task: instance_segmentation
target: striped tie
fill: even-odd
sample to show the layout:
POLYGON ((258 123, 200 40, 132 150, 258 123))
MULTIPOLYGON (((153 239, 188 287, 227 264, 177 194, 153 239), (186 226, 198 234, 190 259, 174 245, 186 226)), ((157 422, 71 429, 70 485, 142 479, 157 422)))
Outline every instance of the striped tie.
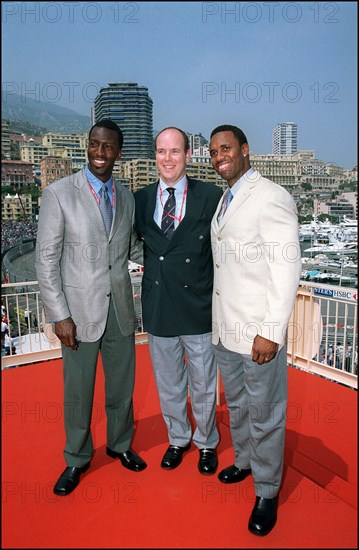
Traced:
POLYGON ((161 229, 165 234, 167 238, 171 238, 175 230, 174 224, 175 218, 176 202, 174 194, 175 189, 169 186, 167 189, 169 196, 164 206, 161 224, 161 229))
POLYGON ((107 190, 106 184, 103 184, 100 191, 100 201, 99 206, 105 227, 108 236, 110 233, 112 222, 112 208, 109 196, 107 190))

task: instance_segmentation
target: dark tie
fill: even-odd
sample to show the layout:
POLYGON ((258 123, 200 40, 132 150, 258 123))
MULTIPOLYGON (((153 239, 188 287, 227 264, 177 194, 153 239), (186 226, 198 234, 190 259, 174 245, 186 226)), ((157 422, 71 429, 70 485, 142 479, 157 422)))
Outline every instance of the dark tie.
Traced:
POLYGON ((161 224, 161 230, 165 233, 166 237, 170 239, 173 234, 175 229, 174 224, 175 218, 176 202, 174 194, 175 189, 169 186, 167 189, 169 196, 164 206, 161 224))
POLYGON ((230 189, 228 187, 224 195, 222 205, 219 213, 217 219, 218 223, 220 223, 223 218, 224 214, 227 209, 229 205, 229 204, 233 198, 233 195, 230 189))
POLYGON ((112 208, 109 196, 107 190, 106 184, 103 184, 100 190, 100 202, 99 206, 104 223, 107 235, 109 235, 112 223, 112 208))

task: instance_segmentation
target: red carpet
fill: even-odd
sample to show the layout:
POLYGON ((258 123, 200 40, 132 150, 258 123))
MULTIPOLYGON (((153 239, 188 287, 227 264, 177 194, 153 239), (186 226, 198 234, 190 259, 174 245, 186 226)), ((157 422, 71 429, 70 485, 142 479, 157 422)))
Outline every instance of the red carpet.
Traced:
MULTIPOLYGON (((135 406, 136 428, 133 447, 149 464, 145 472, 135 473, 124 469, 119 462, 106 456, 106 425, 103 401, 103 368, 98 368, 93 419, 93 437, 96 450, 90 469, 84 475, 78 488, 68 497, 56 497, 52 491, 54 483, 65 466, 62 453, 64 441, 61 361, 54 361, 2 371, 3 415, 2 446, 2 547, 7 548, 305 548, 357 548, 357 392, 295 369, 289 368, 289 395, 285 473, 276 528, 265 538, 252 536, 246 528, 254 500, 253 480, 251 476, 241 484, 227 486, 220 483, 216 476, 204 477, 197 470, 198 452, 194 445, 184 458, 182 465, 174 471, 164 471, 158 466, 168 445, 146 344, 137 348, 137 370, 134 400, 135 406)), ((219 448, 219 469, 232 464, 233 459, 226 406, 222 394, 222 403, 218 410, 218 425, 221 436, 219 448)))

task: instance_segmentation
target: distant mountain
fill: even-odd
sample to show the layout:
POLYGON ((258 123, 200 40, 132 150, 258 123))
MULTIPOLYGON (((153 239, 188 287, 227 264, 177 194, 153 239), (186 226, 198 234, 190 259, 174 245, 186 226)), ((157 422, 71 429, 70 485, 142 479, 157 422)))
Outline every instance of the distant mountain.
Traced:
POLYGON ((11 120, 4 118, 10 122, 10 132, 20 134, 24 134, 30 136, 42 136, 48 131, 46 128, 38 126, 34 124, 20 120, 14 120, 16 119, 11 120))
MULTIPOLYGON (((72 110, 49 102, 35 100, 30 97, 26 97, 15 94, 5 94, 2 92, 2 119, 15 123, 18 128, 22 121, 44 129, 48 132, 50 131, 62 133, 81 133, 89 130, 91 123, 91 119, 72 110)), ((14 127, 13 123, 10 127, 14 127)))

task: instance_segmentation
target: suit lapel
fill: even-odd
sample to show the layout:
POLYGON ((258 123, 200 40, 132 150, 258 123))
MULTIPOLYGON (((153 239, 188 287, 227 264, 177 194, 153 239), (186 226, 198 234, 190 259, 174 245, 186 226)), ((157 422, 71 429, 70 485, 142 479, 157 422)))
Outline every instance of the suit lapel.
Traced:
POLYGON ((75 180, 75 184, 76 192, 75 190, 76 197, 79 201, 84 211, 84 215, 90 218, 92 222, 97 228, 100 231, 106 233, 100 210, 99 211, 98 205, 95 198, 92 193, 83 169, 78 174, 78 176, 75 180))
POLYGON ((251 193, 251 189, 240 189, 233 198, 222 219, 219 225, 220 230, 229 222, 233 215, 236 215, 238 211, 249 197, 251 193))
POLYGON ((252 192, 253 187, 255 187, 259 174, 255 171, 248 179, 244 181, 238 191, 234 196, 231 202, 224 215, 220 224, 216 221, 216 226, 220 232, 231 219, 235 215, 239 212, 238 211, 244 204, 250 196, 252 192))
POLYGON ((113 220, 110 233, 109 238, 110 239, 115 231, 119 226, 123 220, 125 213, 124 196, 122 187, 118 181, 114 177, 113 179, 114 184, 115 200, 114 205, 113 220))
POLYGON ((148 189, 148 203, 146 209, 145 218, 145 223, 147 227, 155 228, 159 233, 159 234, 164 236, 162 230, 159 228, 154 220, 154 215, 156 207, 157 194, 158 188, 158 182, 157 184, 151 185, 148 189))

